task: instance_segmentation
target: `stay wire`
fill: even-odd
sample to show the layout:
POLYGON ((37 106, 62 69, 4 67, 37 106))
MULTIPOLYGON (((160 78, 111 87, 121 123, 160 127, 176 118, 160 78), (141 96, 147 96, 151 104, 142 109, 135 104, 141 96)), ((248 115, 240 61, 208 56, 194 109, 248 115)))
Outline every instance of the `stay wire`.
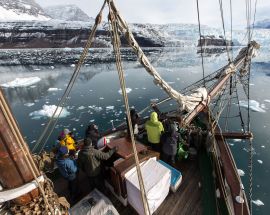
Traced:
MULTIPOLYGON (((204 62, 203 52, 204 53, 202 46, 202 37, 201 30, 200 17, 199 8, 199 4, 198 0, 196 0, 197 6, 197 16, 198 22, 199 34, 200 38, 199 40, 201 52, 200 51, 201 55, 201 61, 203 73, 203 78, 204 88, 205 86, 205 77, 204 62)), ((204 40, 205 42, 205 37, 204 40)))
POLYGON ((222 23, 223 33, 225 41, 226 48, 228 60, 230 63, 232 60, 230 56, 227 42, 226 35, 225 26, 224 21, 223 8, 222 0, 219 0, 220 11, 222 23))

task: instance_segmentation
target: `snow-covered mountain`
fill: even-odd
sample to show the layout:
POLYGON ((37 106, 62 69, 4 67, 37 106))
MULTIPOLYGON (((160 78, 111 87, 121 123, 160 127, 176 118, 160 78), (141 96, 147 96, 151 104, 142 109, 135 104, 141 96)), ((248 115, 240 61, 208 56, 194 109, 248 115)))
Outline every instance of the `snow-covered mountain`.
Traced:
POLYGON ((75 5, 59 5, 55 6, 52 6, 44 8, 45 12, 54 19, 62 20, 67 21, 83 21, 87 22, 91 20, 93 20, 93 18, 91 18, 83 11, 78 7, 75 5))
POLYGON ((33 0, 1 0, 0 3, 0 21, 4 22, 5 21, 13 21, 18 20, 22 21, 23 20, 33 20, 46 21, 50 19, 50 17, 46 15, 42 8, 33 0))
POLYGON ((263 28, 270 29, 270 19, 266 19, 256 22, 255 27, 258 28, 263 28))

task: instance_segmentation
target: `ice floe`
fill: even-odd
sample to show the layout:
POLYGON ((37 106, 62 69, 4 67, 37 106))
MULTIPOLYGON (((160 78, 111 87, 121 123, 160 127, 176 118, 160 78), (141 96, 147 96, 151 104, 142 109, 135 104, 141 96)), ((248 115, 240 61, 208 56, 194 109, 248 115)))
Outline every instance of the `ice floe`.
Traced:
POLYGON ((42 80, 38 77, 28 77, 26 78, 17 78, 14 80, 0 85, 3 87, 8 88, 22 87, 25 87, 33 85, 37 83, 42 80))
POLYGON ((36 104, 34 103, 25 103, 24 106, 30 107, 36 104))
POLYGON ((264 162, 262 160, 258 160, 257 159, 258 163, 262 164, 264 162))
MULTIPOLYGON (((132 90, 131 88, 126 88, 126 93, 130 93, 132 90)), ((122 90, 120 89, 119 88, 118 93, 122 95, 122 90)))
MULTIPOLYGON (((40 110, 35 111, 30 113, 29 116, 33 119, 39 119, 43 117, 52 117, 55 110, 56 110, 57 106, 55 105, 43 105, 42 109, 40 110)), ((70 115, 70 111, 69 113, 66 108, 59 107, 56 112, 56 116, 57 116, 60 114, 60 116, 58 117, 63 118, 67 116, 70 115), (59 113, 61 112, 61 114, 59 113), (62 110, 62 113, 61 111, 62 110)))
POLYGON ((77 66, 74 64, 69 65, 72 67, 73 67, 77 66))
POLYGON ((106 110, 113 110, 114 108, 114 106, 108 106, 107 105, 106 110))
POLYGON ((104 97, 101 97, 98 99, 103 100, 104 100, 104 97))
POLYGON ((264 101, 270 103, 270 100, 269 99, 265 99, 264 101))
POLYGON ((59 88, 49 88, 48 91, 58 91, 62 89, 59 88))
POLYGON ((97 105, 91 105, 93 106, 89 106, 87 107, 97 112, 99 112, 103 110, 103 108, 101 107, 95 106, 97 105))
POLYGON ((83 110, 87 107, 83 106, 81 106, 76 109, 78 110, 83 110))
MULTIPOLYGON (((249 105, 251 110, 255 112, 266 112, 261 106, 260 108, 260 103, 254 100, 250 100, 249 105)), ((248 102, 246 101, 239 101, 240 106, 246 108, 248 108, 248 102)))
POLYGON ((239 175, 240 177, 241 175, 241 177, 245 175, 245 172, 243 170, 239 169, 237 169, 237 171, 239 175))
POLYGON ((261 200, 257 199, 258 200, 252 200, 253 203, 258 206, 263 206, 264 204, 261 200))

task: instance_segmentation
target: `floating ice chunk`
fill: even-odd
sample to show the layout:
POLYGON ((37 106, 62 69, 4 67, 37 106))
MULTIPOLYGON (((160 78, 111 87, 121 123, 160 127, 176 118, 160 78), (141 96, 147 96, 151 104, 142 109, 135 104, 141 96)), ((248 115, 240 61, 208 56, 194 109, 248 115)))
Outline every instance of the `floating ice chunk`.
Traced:
MULTIPOLYGON (((251 110, 255 112, 267 112, 262 108, 260 107, 260 103, 254 100, 250 100, 249 105, 251 110)), ((246 101, 239 101, 239 103, 241 107, 248 108, 248 102, 246 101)))
POLYGON ((35 143, 36 141, 37 140, 33 140, 32 142, 31 140, 31 143, 35 143))
POLYGON ((245 172, 243 170, 239 169, 237 169, 237 171, 239 175, 240 177, 241 175, 241 177, 245 175, 245 172))
POLYGON ((66 108, 58 107, 58 109, 56 105, 43 105, 42 109, 37 111, 32 112, 28 115, 33 119, 39 119, 43 117, 52 117, 55 110, 57 109, 56 114, 57 117, 60 114, 60 116, 58 117, 63 118, 69 115, 70 115, 70 111, 69 113, 66 108), (60 111, 62 110, 62 112, 60 111), (59 113, 61 112, 61 114, 59 113))
POLYGON ((52 69, 56 68, 54 66, 50 66, 51 70, 52 69))
POLYGON ((33 85, 37 83, 42 80, 38 77, 28 77, 26 78, 16 78, 15 80, 5 83, 0 86, 4 87, 9 88, 21 87, 25 87, 33 85))
POLYGON ((98 98, 101 100, 104 100, 104 98, 102 97, 98 98))
POLYGON ((146 88, 144 87, 141 88, 144 90, 146 90, 146 88))
POLYGON ((90 122, 94 122, 96 120, 92 119, 90 120, 88 121, 90 122))
POLYGON ((243 140, 239 139, 233 139, 234 142, 241 142, 243 140))
POLYGON ((230 146, 234 146, 234 144, 233 143, 229 143, 230 146))
POLYGON ((236 202, 239 202, 237 203, 243 204, 244 202, 244 198, 240 196, 236 196, 235 198, 236 202))
POLYGON ((169 84, 175 84, 175 82, 166 82, 169 84))
POLYGON ((263 101, 270 103, 270 100, 266 99, 263 101))
POLYGON ((93 106, 88 106, 89 108, 95 110, 93 111, 99 112, 103 110, 103 108, 102 107, 98 107, 95 105, 91 105, 93 106))
POLYGON ((40 71, 42 69, 39 68, 35 68, 34 71, 40 71))
POLYGON ((73 67, 77 66, 74 64, 69 65, 72 67, 73 67))
POLYGON ((258 160, 257 159, 258 163, 262 164, 264 162, 262 160, 258 160))
POLYGON ((76 109, 78 110, 84 110, 85 108, 85 106, 81 106, 76 109))
POLYGON ((108 106, 107 105, 106 110, 113 110, 114 108, 114 106, 108 106))
POLYGON ((258 206, 263 206, 264 204, 261 200, 257 199, 258 200, 252 200, 253 203, 258 206))
MULTIPOLYGON (((130 88, 126 88, 126 92, 127 94, 131 92, 133 90, 130 88)), ((119 88, 118 93, 122 95, 122 90, 120 89, 119 88)))
POLYGON ((58 91, 62 89, 59 88, 49 88, 48 91, 58 91))
POLYGON ((261 148, 265 148, 264 144, 263 146, 262 144, 261 148))
POLYGON ((149 100, 152 102, 158 102, 160 100, 158 98, 154 98, 149 100))
POLYGON ((34 103, 27 103, 23 105, 29 107, 30 107, 36 104, 34 103))

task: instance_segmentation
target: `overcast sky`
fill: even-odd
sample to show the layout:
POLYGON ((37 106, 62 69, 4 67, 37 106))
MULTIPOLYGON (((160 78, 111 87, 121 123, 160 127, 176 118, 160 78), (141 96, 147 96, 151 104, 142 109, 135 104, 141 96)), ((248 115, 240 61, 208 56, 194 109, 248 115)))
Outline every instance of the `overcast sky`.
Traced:
MULTIPOLYGON (((173 23, 197 23, 197 17, 196 0, 115 0, 116 5, 124 18, 129 22, 136 23, 154 23, 158 24, 173 23)), ((211 26, 220 27, 221 25, 221 20, 218 0, 199 0, 201 23, 211 26)), ((47 6, 65 4, 75 4, 91 17, 95 17, 99 10, 104 0, 35 0, 42 6, 47 6)), ((245 5, 246 0, 232 0, 233 12, 233 25, 239 27, 245 27, 246 24, 245 5)), ((269 12, 270 8, 270 0, 257 0, 257 15, 256 20, 260 20, 270 18, 269 12)), ((230 0, 223 0, 224 16, 225 21, 228 25, 230 22, 230 6, 229 4, 230 0)), ((252 4, 252 9, 254 9, 255 0, 251 0, 252 4)))

